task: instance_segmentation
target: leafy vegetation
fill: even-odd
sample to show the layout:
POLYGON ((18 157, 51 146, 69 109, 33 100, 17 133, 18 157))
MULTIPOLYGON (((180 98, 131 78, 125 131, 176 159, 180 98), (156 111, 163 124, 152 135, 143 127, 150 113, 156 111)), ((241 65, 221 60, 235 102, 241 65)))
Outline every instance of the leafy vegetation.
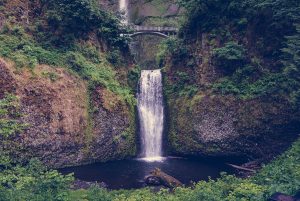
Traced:
POLYGON ((300 85, 299 74, 299 51, 300 37, 299 39, 300 32, 299 25, 296 25, 297 31, 295 35, 286 37, 287 39, 285 47, 281 50, 282 52, 282 58, 281 60, 283 67, 281 71, 274 73, 264 70, 260 63, 254 62, 250 65, 236 70, 232 76, 226 77, 219 82, 214 84, 213 88, 218 91, 224 94, 232 93, 233 94, 239 95, 244 98, 248 98, 255 97, 267 94, 270 95, 274 94, 279 95, 288 95, 289 99, 293 102, 297 104, 299 103, 299 90, 300 85), (258 79, 253 81, 252 77, 261 77, 258 79))
MULTIPOLYGON (((218 80, 211 84, 214 93, 231 94, 247 99, 261 96, 274 94, 284 96, 295 103, 299 101, 298 98, 299 94, 298 89, 300 84, 297 72, 299 67, 299 35, 300 5, 298 1, 290 0, 286 1, 282 0, 270 1, 272 0, 249 0, 245 1, 235 0, 211 0, 207 1, 199 0, 190 0, 184 1, 178 0, 178 3, 187 9, 186 19, 180 32, 181 44, 165 44, 158 56, 163 64, 164 58, 171 57, 172 62, 174 60, 184 61, 184 63, 174 64, 179 69, 165 69, 170 72, 179 70, 189 72, 190 78, 195 72, 197 67, 193 60, 203 65, 213 65, 221 73, 218 80), (187 44, 186 53, 178 55, 176 51, 183 46, 182 43, 187 44), (202 46, 206 41, 212 50, 210 55, 206 53, 208 47, 202 46), (182 68, 192 66, 192 71, 182 68), (199 40, 202 40, 202 45, 198 44, 199 40), (200 33, 205 37, 199 38, 200 33), (198 48, 202 49, 199 54, 198 48)), ((186 84, 190 85, 199 85, 196 80, 186 84)), ((212 66, 210 71, 214 72, 212 66)), ((171 85, 175 84, 172 80, 171 85)))
POLYGON ((176 38, 170 37, 162 42, 159 47, 156 58, 157 62, 160 67, 164 67, 166 61, 171 54, 172 56, 172 62, 173 64, 177 64, 179 63, 188 56, 188 50, 185 44, 184 45, 184 41, 176 38))
POLYGON ((6 201, 19 200, 29 200, 36 201, 47 200, 51 201, 58 200, 67 200, 69 195, 69 189, 71 182, 73 179, 72 175, 63 176, 54 170, 47 170, 38 160, 32 159, 28 164, 24 166, 16 165, 12 164, 9 158, 2 155, 0 159, 0 200, 6 201))
MULTIPOLYGON (((101 85, 107 88, 112 92, 120 96, 131 105, 135 105, 135 100, 131 89, 128 87, 121 86, 116 77, 116 72, 109 62, 104 57, 105 55, 101 56, 97 50, 90 46, 78 44, 68 50, 54 49, 46 49, 36 42, 27 34, 21 31, 16 33, 15 34, 14 29, 6 29, 4 33, 0 34, 0 55, 13 60, 18 68, 27 67, 33 68, 38 64, 47 64, 53 66, 60 66, 65 67, 79 74, 83 78, 89 81, 90 85, 92 88, 97 85, 101 85)), ((111 62, 116 62, 120 63, 121 62, 112 59, 116 59, 111 57, 111 62)), ((115 57, 119 57, 117 53, 114 53, 115 57)), ((52 74, 52 78, 54 78, 52 74)))
POLYGON ((246 51, 243 46, 238 44, 234 42, 229 42, 224 45, 224 47, 214 49, 213 52, 213 59, 215 63, 215 65, 228 74, 229 73, 235 72, 236 69, 243 66, 244 65, 244 61, 246 57, 246 51))
POLYGON ((20 117, 19 109, 19 105, 18 98, 15 96, 11 94, 6 94, 6 96, 2 99, 0 99, 0 139, 3 138, 7 138, 14 134, 15 134, 23 130, 26 126, 26 125, 21 123, 17 118, 20 117))

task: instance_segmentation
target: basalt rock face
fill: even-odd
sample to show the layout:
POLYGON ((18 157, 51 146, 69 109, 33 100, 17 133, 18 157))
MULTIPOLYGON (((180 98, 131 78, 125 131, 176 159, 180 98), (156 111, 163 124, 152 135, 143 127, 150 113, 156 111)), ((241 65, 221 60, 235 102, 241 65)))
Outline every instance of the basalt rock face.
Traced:
POLYGON ((213 64, 212 49, 220 46, 220 40, 215 39, 210 43, 208 34, 203 33, 196 36, 196 40, 187 45, 194 54, 192 58, 188 57, 183 59, 172 58, 167 60, 164 74, 165 92, 167 102, 168 118, 168 127, 169 151, 174 154, 183 155, 206 156, 224 156, 245 155, 251 158, 262 158, 271 157, 283 151, 299 136, 300 130, 300 112, 299 107, 296 107, 287 96, 276 94, 277 93, 249 98, 243 98, 237 95, 223 95, 213 90, 210 86, 224 76, 213 64))
POLYGON ((102 8, 107 9, 109 9, 111 11, 118 11, 119 1, 117 0, 99 0, 99 4, 100 4, 102 8))
POLYGON ((185 155, 220 156, 244 155, 256 158, 271 156, 284 150, 294 140, 295 140, 300 129, 300 114, 298 108, 289 107, 289 101, 279 97, 276 101, 267 97, 259 99, 255 99, 244 101, 232 96, 200 95, 190 100, 183 99, 170 103, 169 112, 171 117, 170 128, 170 140, 172 151, 178 154, 185 155))
MULTIPOLYGON (((5 61, 0 60, 0 97, 3 97, 5 92, 16 94, 20 99, 21 121, 29 125, 25 131, 1 143, 6 144, 8 150, 18 160, 25 161, 33 157, 37 157, 49 167, 61 167, 77 165, 89 163, 96 161, 105 161, 115 159, 120 159, 135 154, 134 143, 125 139, 115 140, 116 137, 127 131, 130 126, 130 112, 126 107, 111 112, 104 108, 101 102, 97 104, 97 97, 89 98, 87 84, 78 77, 61 68, 53 68, 43 65, 37 66, 32 72, 27 70, 17 70, 5 61), (90 112, 91 107, 96 108, 97 112, 90 112), (55 80, 49 78, 49 75, 55 75, 55 80)), ((93 91, 102 97, 103 90, 93 91)))
POLYGON ((178 18, 183 15, 182 14, 183 10, 176 3, 176 1, 172 0, 154 0, 150 1, 142 0, 129 0, 129 7, 131 19, 132 23, 139 24, 157 26, 174 26, 178 25, 178 18))

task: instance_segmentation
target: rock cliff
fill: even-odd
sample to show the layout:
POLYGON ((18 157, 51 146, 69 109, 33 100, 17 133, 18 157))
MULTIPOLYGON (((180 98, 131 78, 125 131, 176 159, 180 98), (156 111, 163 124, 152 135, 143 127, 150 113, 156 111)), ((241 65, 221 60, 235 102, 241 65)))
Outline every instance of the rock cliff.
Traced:
MULTIPOLYGON (((1 59, 0 64, 0 80, 1 86, 0 93, 0 97, 3 97, 5 93, 10 93, 15 94, 20 98, 21 120, 28 125, 25 131, 10 139, 9 140, 12 146, 7 146, 19 160, 25 161, 33 157, 37 157, 48 166, 53 167, 62 167, 74 165, 78 165, 98 161, 104 161, 122 158, 135 155, 134 124, 132 114, 128 107, 118 103, 118 99, 115 108, 108 107, 103 101, 105 95, 107 100, 108 92, 104 89, 99 88, 94 90, 91 95, 88 93, 87 84, 77 76, 62 68, 55 68, 44 65, 39 65, 32 71, 24 69, 15 69, 12 64, 1 59), (90 108, 94 108, 92 112, 90 108)), ((110 102, 114 100, 111 94, 110 102)))

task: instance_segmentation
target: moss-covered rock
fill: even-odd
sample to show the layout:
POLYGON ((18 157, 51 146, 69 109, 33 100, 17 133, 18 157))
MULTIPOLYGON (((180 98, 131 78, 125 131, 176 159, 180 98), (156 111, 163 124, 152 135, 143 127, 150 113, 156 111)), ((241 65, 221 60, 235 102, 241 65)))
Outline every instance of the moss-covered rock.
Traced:
POLYGON ((62 68, 54 68, 44 65, 38 65, 34 70, 22 69, 16 70, 13 65, 1 59, 0 64, 0 77, 1 83, 0 98, 7 92, 15 94, 20 98, 20 109, 22 114, 21 118, 22 122, 28 125, 25 131, 5 140, 0 141, 7 151, 14 155, 16 160, 25 161, 36 156, 49 167, 61 167, 84 164, 99 161, 104 161, 124 158, 133 156, 136 154, 134 112, 132 107, 126 104, 116 95, 103 88, 97 88, 88 93, 87 83, 77 76, 62 68))
POLYGON ((263 157, 272 155, 281 151, 286 148, 294 140, 295 140, 300 129, 300 114, 299 109, 293 107, 289 101, 281 97, 276 98, 263 97, 249 100, 244 100, 231 96, 212 95, 214 94, 197 94, 191 98, 185 97, 169 100, 170 126, 170 134, 169 139, 172 149, 176 153, 186 155, 210 155, 214 156, 219 155, 246 155, 256 157, 263 157))
POLYGON ((131 0, 129 4, 130 15, 131 21, 132 23, 140 25, 163 26, 178 26, 180 21, 182 17, 183 10, 176 4, 176 1, 172 0, 154 0, 148 1, 144 0, 140 1, 135 0, 131 0))

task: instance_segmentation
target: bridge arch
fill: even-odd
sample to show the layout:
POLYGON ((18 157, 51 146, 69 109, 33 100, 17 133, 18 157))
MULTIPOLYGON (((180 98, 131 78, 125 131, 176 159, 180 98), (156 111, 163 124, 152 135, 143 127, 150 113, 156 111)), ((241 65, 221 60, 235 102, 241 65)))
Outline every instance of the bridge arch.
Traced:
POLYGON ((135 37, 141 35, 152 35, 161 37, 166 38, 170 37, 169 36, 169 35, 159 32, 136 32, 132 34, 130 34, 131 37, 135 37))

